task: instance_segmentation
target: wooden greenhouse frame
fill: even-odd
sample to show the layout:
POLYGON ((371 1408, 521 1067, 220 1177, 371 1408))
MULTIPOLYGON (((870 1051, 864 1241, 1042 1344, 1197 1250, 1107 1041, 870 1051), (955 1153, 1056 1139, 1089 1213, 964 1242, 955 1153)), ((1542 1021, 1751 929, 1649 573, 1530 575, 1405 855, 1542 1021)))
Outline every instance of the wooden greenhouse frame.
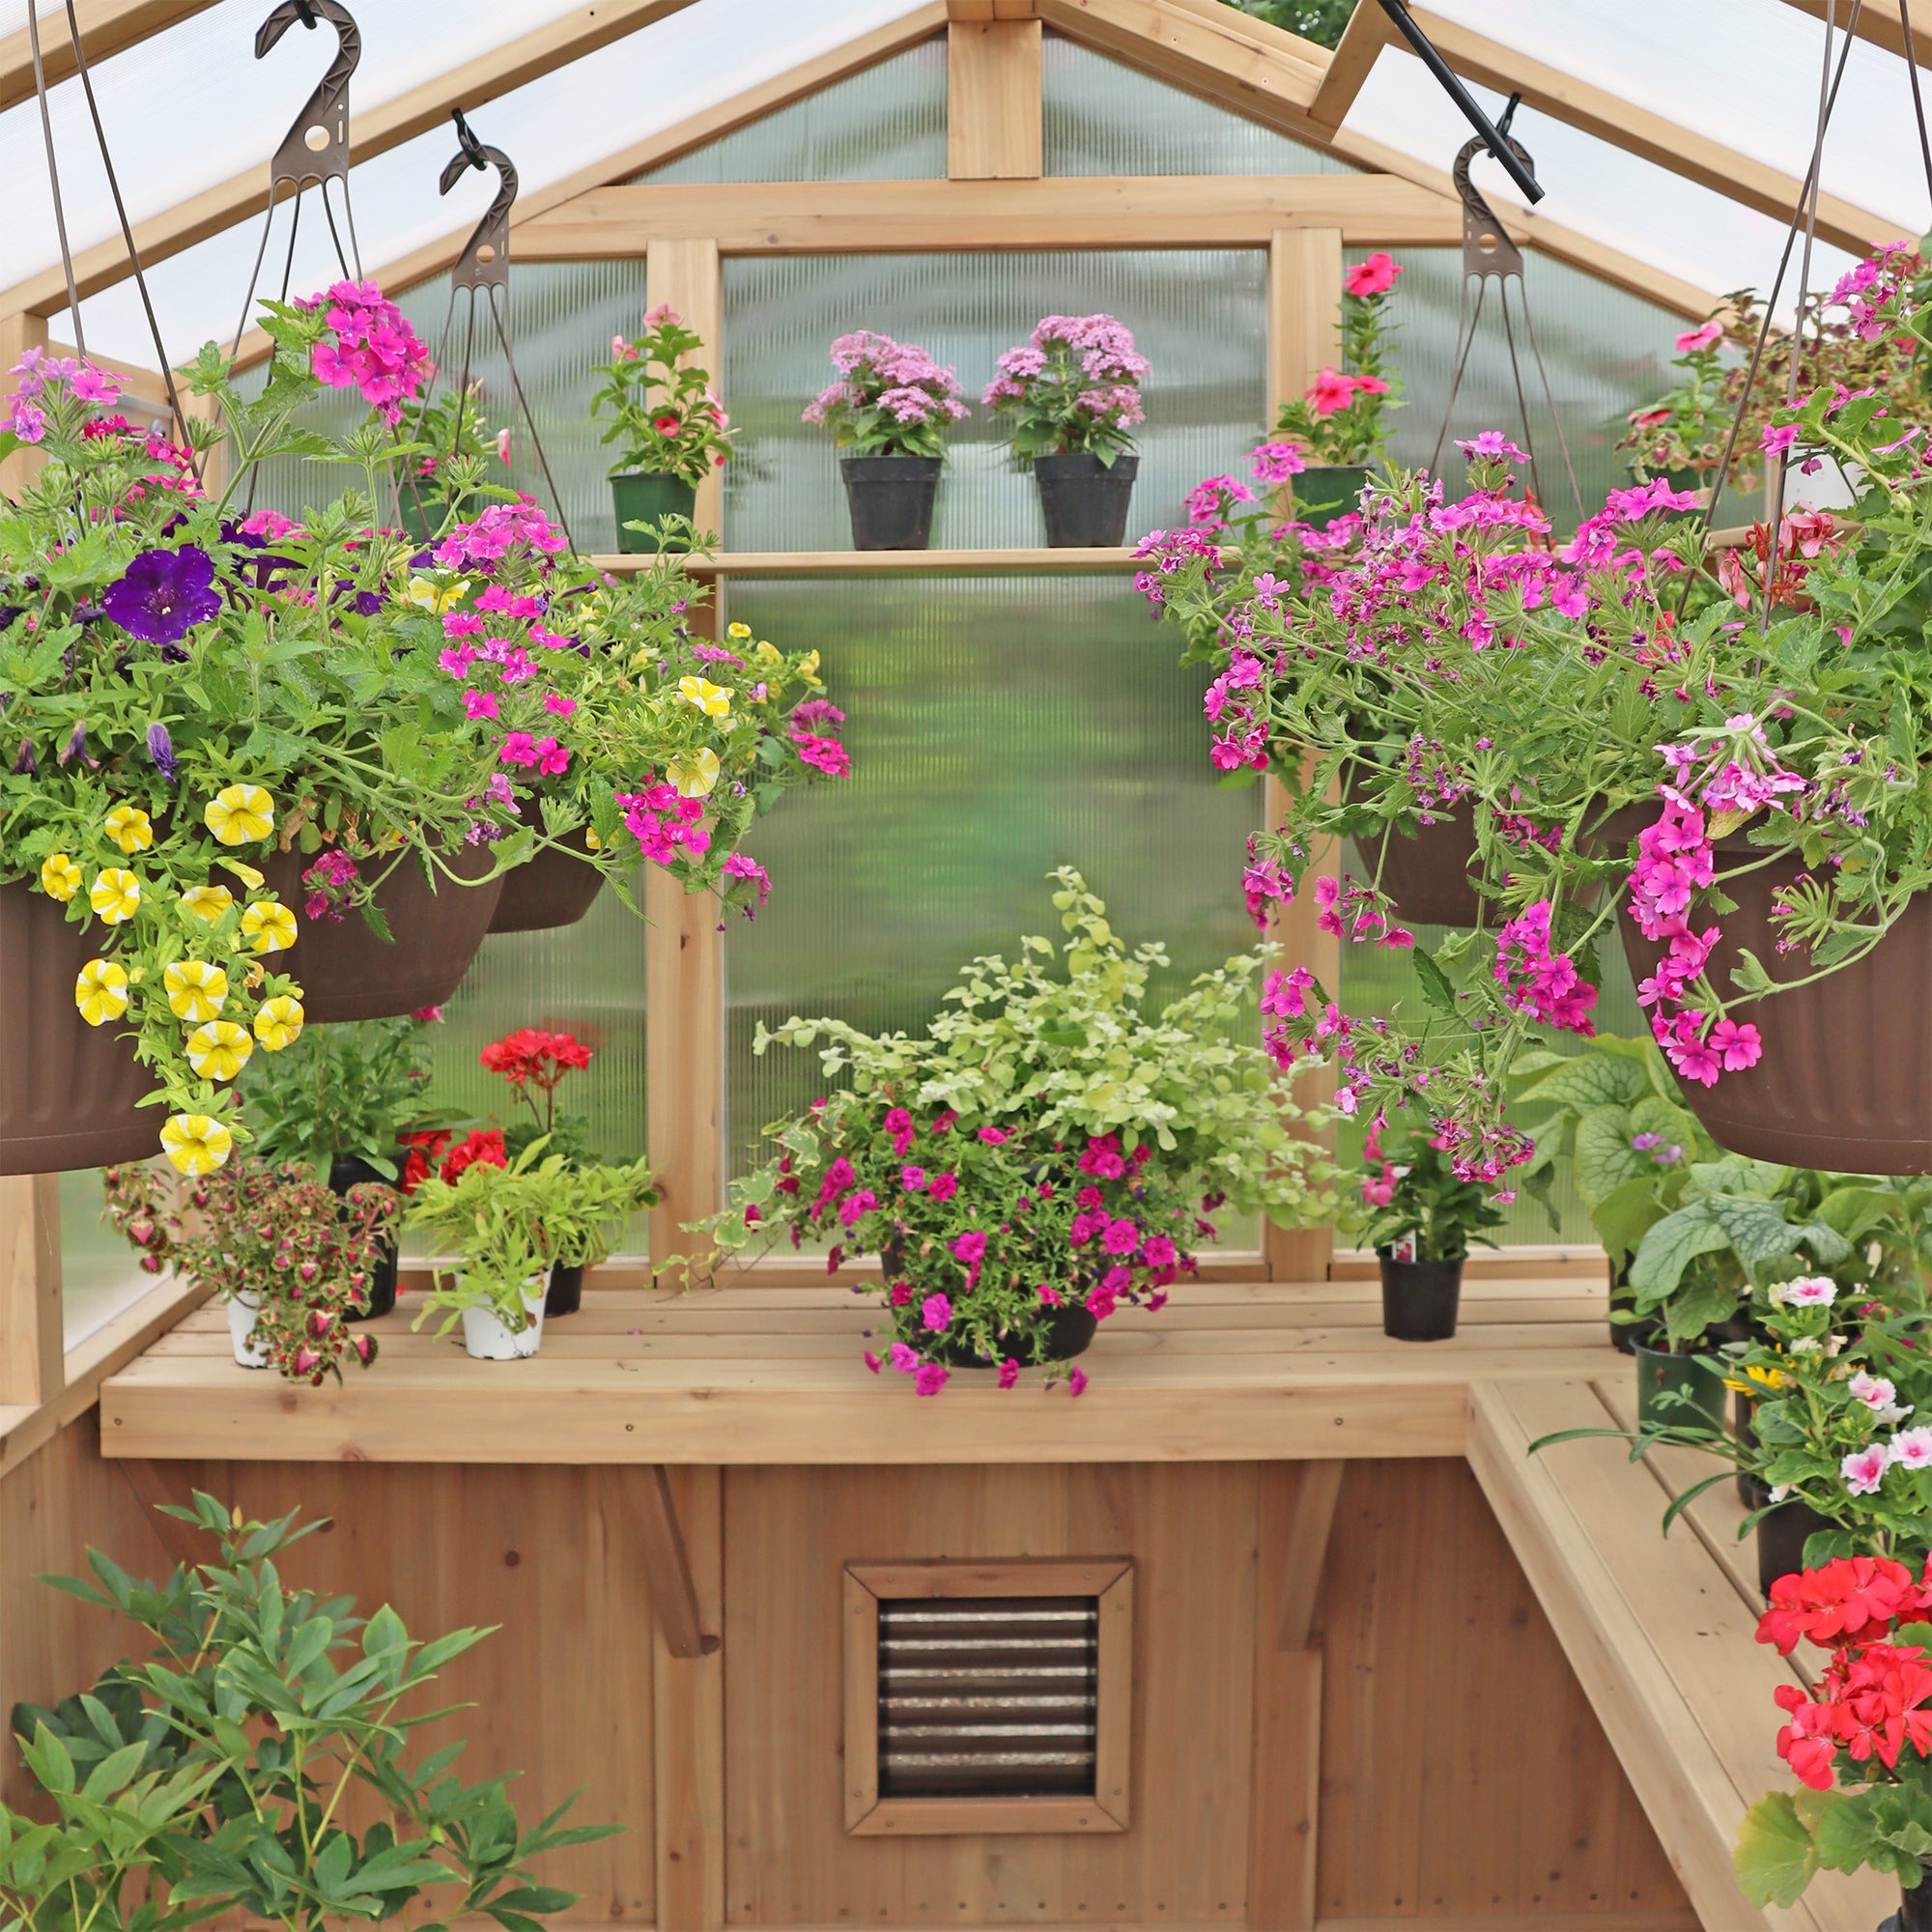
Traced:
MULTIPOLYGON (((1663 1483, 1606 1442, 1529 1461, 1533 1436, 1625 1418, 1628 1377, 1604 1342, 1602 1256, 1514 1259, 1470 1284, 1458 1341, 1423 1351, 1381 1343, 1369 1284, 1332 1266, 1328 1233, 1268 1231, 1260 1254, 1220 1260, 1077 1403, 960 1388, 927 1405, 857 1366, 850 1292, 866 1275, 772 1264, 673 1301, 623 1269, 542 1356, 484 1378, 429 1336, 387 1335, 380 1371, 337 1392, 239 1372, 205 1287, 160 1284, 79 1350, 63 1350, 56 1180, 0 1178, 0 1697, 44 1700, 79 1688, 126 1643, 104 1620, 31 1580, 100 1544, 135 1572, 201 1553, 157 1504, 205 1487, 264 1517, 302 1501, 335 1525, 307 1548, 339 1587, 411 1600, 411 1628, 498 1620, 509 1630, 460 1680, 485 1706, 482 1757, 524 1765, 548 1802, 588 1780, 587 1815, 622 1815, 634 1830, 557 1874, 588 1894, 571 1919, 704 1932, 730 1924, 1205 1927, 1376 1932, 1428 1922, 1522 1932, 1865 1930, 1888 1907, 1883 1885, 1822 1879, 1789 1915, 1754 1914, 1735 1890, 1728 1852, 1744 1804, 1779 1780, 1770 1694, 1791 1668, 1748 1641, 1757 1603, 1727 1493, 1711 1492, 1660 1543, 1663 1483), (854 1588, 949 1560, 990 1567, 1006 1589, 1026 1562, 1132 1595, 1103 1669, 1134 1714, 1105 1744, 1133 1805, 1071 1833, 984 1827, 901 1843, 848 1782, 840 1740, 872 1705, 839 1637, 854 1588)), ((716 341, 725 258, 742 255, 1210 247, 1266 250, 1268 411, 1334 359, 1345 250, 1460 243, 1463 214, 1446 174, 1347 131, 1344 117, 1387 40, 1383 14, 1365 0, 1333 53, 1208 0, 927 0, 906 14, 521 199, 512 229, 519 263, 645 259, 649 291, 716 341), (1042 175, 1041 46, 1048 29, 1349 162, 1355 174, 1120 179, 1042 175), (944 180, 706 185, 626 182, 939 34, 948 40, 948 167, 944 180)), ((716 914, 654 871, 645 896, 649 1137, 663 1171, 651 1253, 668 1258, 724 1188, 724 1004, 716 914)), ((1795 180, 1420 9, 1417 17, 1459 71, 1749 208, 1788 213, 1795 180)), ((595 0, 355 119, 358 159, 668 17, 691 0, 595 0)), ((706 581, 819 574, 1122 572, 1128 552, 724 553, 696 571, 706 581)), ((1506 215, 1521 243, 1690 319, 1715 297, 1540 214, 1506 215)), ((143 260, 159 261, 263 211, 259 170, 138 224, 143 260)), ((212 0, 81 0, 91 58, 133 47, 212 0)), ((69 298, 57 269, 0 292, 0 359, 43 343, 69 298)), ((1338 949, 1298 903, 1277 930, 1281 952, 1333 981, 1338 949)), ((1896 236, 1882 216, 1825 195, 1817 233, 1861 250, 1896 236)), ((455 233, 374 271, 392 294, 448 270, 465 237, 455 233)), ((1903 4, 1932 55, 1924 0, 1865 0, 1861 32, 1895 50, 1903 4)), ((0 39, 0 107, 32 97, 24 34, 0 39)), ((75 259, 83 297, 129 273, 118 242, 75 259)), ((722 526, 717 477, 699 491, 697 524, 722 526)))

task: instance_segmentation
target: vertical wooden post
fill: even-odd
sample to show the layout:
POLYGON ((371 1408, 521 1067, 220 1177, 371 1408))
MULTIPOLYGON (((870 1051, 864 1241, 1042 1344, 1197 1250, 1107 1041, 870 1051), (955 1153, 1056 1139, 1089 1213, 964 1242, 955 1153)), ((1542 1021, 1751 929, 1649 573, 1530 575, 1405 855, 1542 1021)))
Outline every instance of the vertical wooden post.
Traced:
POLYGON ((0 1177, 0 1406, 39 1406, 57 1398, 64 1389, 64 1323, 63 1320, 58 1175, 0 1177))
MULTIPOLYGON (((714 390, 723 397, 722 275, 718 244, 710 239, 676 240, 655 238, 648 242, 646 261, 646 291, 649 303, 670 302, 687 327, 700 335, 704 346, 694 359, 711 372, 714 390)), ((698 487, 694 521, 698 531, 723 532, 723 472, 715 468, 698 487)))
POLYGON ((954 20, 948 27, 948 174, 951 179, 1039 179, 1043 164, 1041 91, 1042 28, 1038 19, 954 20))
MULTIPOLYGON (((29 348, 45 348, 48 340, 46 318, 37 315, 18 313, 0 316, 0 393, 11 392, 14 385, 11 373, 29 348)), ((38 470, 43 459, 40 450, 29 448, 20 450, 0 463, 0 497, 14 497, 38 470)))
MULTIPOLYGON (((674 1657, 654 1618, 656 1889, 657 1932, 719 1932, 724 1921, 724 1813, 723 1657, 719 1650, 689 1659, 674 1657)), ((665 1470, 672 1505, 683 1526, 690 1570, 704 1628, 723 1630, 723 1472, 717 1467, 678 1466, 665 1470)), ((626 1469, 624 1480, 653 1480, 650 1469, 626 1469)))
MULTIPOLYGON (((1267 408, 1270 426, 1281 404, 1300 394, 1322 366, 1334 364, 1339 356, 1343 239, 1340 229, 1276 230, 1270 245, 1267 408)), ((1277 916, 1273 930, 1282 966, 1305 965, 1331 993, 1339 992, 1340 941, 1319 929, 1311 892, 1304 890, 1277 916)), ((1333 1250, 1333 1228, 1286 1230, 1265 1224, 1262 1242, 1272 1280, 1326 1280, 1333 1250)), ((1332 1068, 1305 1074, 1294 1087, 1297 1100, 1310 1107, 1332 1099, 1336 1089, 1332 1068)), ((1286 792, 1271 775, 1264 785, 1264 808, 1269 827, 1279 823, 1286 808, 1286 792)), ((1313 855, 1308 876, 1332 871, 1340 861, 1333 843, 1313 855)), ((1335 1139, 1331 1128, 1322 1138, 1332 1151, 1335 1139)))

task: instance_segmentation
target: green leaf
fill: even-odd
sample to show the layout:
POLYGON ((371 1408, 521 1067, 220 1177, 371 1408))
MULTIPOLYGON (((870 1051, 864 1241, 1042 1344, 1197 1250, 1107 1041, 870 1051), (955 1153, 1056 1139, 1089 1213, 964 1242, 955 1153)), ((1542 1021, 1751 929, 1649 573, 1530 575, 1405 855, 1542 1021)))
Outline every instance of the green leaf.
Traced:
POLYGON ((1586 1111, 1577 1122, 1574 1173, 1585 1205, 1593 1209, 1613 1190, 1655 1170, 1653 1161, 1633 1148, 1631 1117, 1622 1104, 1605 1104, 1586 1111))
POLYGON ((1518 1104, 1532 1102, 1570 1108, 1581 1113, 1606 1105, 1630 1106, 1648 1092, 1648 1078, 1640 1062, 1588 1052, 1569 1060, 1518 1095, 1518 1104))
POLYGON ((1412 959, 1426 1003, 1439 1010, 1452 1013, 1456 1010, 1457 997, 1453 986, 1437 962, 1431 954, 1418 948, 1413 951, 1412 959))
POLYGON ((1721 1251, 1730 1245, 1729 1236, 1711 1213, 1708 1202, 1690 1202, 1650 1228, 1642 1236, 1630 1270, 1631 1285, 1639 1296, 1656 1300, 1675 1291, 1688 1264, 1698 1256, 1721 1251))
POLYGON ((1607 1193, 1591 1210, 1591 1222, 1613 1264, 1622 1266, 1648 1230, 1662 1218, 1666 1210, 1657 1195, 1655 1179, 1641 1175, 1607 1193))
POLYGON ((1734 1868, 1741 1889, 1752 1905, 1761 1908, 1772 1902, 1787 1908, 1798 1900, 1819 1866, 1811 1834, 1800 1821, 1790 1793, 1778 1792, 1768 1795, 1746 1813, 1734 1856, 1734 1868))

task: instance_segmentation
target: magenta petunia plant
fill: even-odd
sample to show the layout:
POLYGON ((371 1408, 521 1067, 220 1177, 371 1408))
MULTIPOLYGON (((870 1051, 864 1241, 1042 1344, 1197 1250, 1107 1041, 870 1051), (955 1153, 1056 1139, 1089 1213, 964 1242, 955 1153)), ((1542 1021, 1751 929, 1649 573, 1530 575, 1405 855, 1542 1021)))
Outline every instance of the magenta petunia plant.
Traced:
POLYGON ((828 429, 837 446, 856 456, 902 455, 930 458, 942 456, 951 428, 970 415, 952 367, 938 365, 923 348, 863 328, 836 339, 830 355, 840 376, 804 410, 801 420, 828 429))
POLYGON ((1037 324, 1028 344, 1004 351, 997 361, 998 374, 983 391, 982 402, 1008 421, 1014 458, 1021 463, 1057 454, 1093 454, 1106 467, 1134 448, 1131 432, 1146 419, 1139 385, 1151 372, 1151 362, 1136 351, 1130 329, 1111 316, 1096 314, 1082 317, 1047 316, 1037 324))

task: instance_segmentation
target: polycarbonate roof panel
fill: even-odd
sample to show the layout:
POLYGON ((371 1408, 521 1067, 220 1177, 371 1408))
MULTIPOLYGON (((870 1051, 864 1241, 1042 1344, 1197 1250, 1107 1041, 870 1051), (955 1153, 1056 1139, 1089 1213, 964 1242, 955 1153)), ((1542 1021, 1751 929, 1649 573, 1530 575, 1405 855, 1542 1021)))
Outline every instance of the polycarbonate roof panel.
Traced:
MULTIPOLYGON (((1512 132, 1531 154, 1546 195, 1534 211, 1539 214, 1719 296, 1748 285, 1768 292, 1785 241, 1786 225, 1543 114, 1520 106, 1512 132)), ((1472 130, 1420 60, 1405 50, 1384 49, 1347 118, 1345 128, 1446 171, 1472 130)), ((1472 166, 1471 179, 1497 208, 1524 208, 1524 197, 1485 154, 1472 166)), ((1855 258, 1818 242, 1813 245, 1810 286, 1830 288, 1855 258)), ((1474 85, 1469 91, 1492 117, 1502 113, 1504 99, 1474 85)), ((1796 250, 1778 312, 1789 317, 1799 271, 1796 250)), ((1768 0, 1758 0, 1759 10, 1776 12, 1768 0)), ((1809 149, 1794 170, 1803 173, 1809 149)))
MULTIPOLYGON (((915 0, 698 0, 696 4, 490 102, 469 118, 478 137, 504 150, 517 163, 524 194, 558 182, 656 132, 915 10, 915 0)), ((369 272, 478 218, 494 194, 494 176, 469 174, 445 200, 437 193, 440 171, 456 150, 453 130, 440 128, 351 169, 351 196, 362 265, 369 272)), ((149 280, 169 355, 179 362, 206 340, 232 337, 262 227, 259 215, 150 269, 149 280)), ((131 279, 83 302, 89 348, 152 365, 155 354, 131 279)), ((290 290, 306 294, 338 273, 313 189, 305 200, 290 290)), ((266 175, 269 154, 306 95, 306 75, 289 81, 289 98, 277 99, 257 156, 266 175)), ((355 10, 369 42, 377 19, 412 13, 424 0, 363 0, 355 10)), ((279 292, 288 216, 279 211, 263 280, 267 293, 279 292)), ((12 270, 16 242, 0 240, 0 286, 20 279, 12 270)), ((531 0, 516 0, 519 32, 536 23, 531 0)), ((71 324, 62 316, 50 324, 54 335, 71 341, 71 324)))

